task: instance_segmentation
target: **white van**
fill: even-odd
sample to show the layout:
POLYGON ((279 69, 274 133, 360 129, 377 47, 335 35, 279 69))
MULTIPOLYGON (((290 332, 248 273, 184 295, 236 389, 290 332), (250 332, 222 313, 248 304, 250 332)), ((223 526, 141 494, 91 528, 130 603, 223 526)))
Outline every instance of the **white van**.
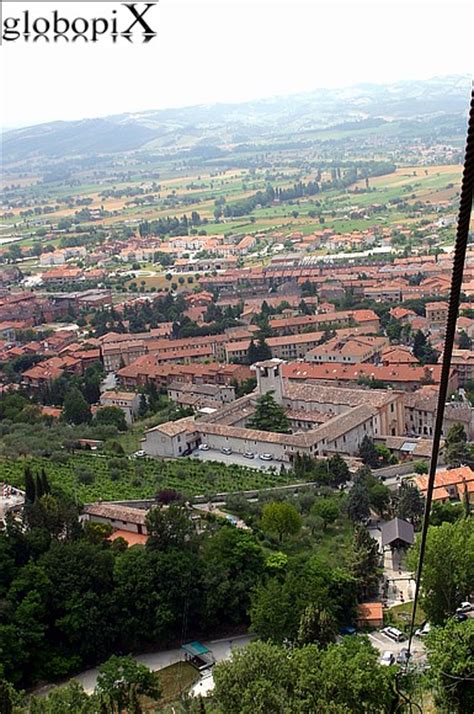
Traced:
POLYGON ((391 639, 397 642, 401 642, 406 639, 405 635, 399 630, 397 628, 389 626, 382 629, 381 632, 391 639))

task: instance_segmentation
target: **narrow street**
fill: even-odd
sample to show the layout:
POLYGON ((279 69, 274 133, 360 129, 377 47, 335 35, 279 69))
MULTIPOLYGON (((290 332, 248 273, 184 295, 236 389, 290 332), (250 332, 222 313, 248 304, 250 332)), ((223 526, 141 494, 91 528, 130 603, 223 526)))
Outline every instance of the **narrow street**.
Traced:
MULTIPOLYGON (((184 652, 179 648, 174 649, 144 654, 136 656, 136 660, 145 665, 152 671, 156 671, 178 662, 184 660, 184 652)), ((251 635, 241 635, 233 638, 204 641, 203 644, 211 650, 214 657, 217 662, 227 659, 235 648, 245 646, 253 639, 251 635)), ((98 668, 92 668, 77 675, 73 678, 81 683, 87 693, 92 693, 96 685, 98 674, 98 668)))

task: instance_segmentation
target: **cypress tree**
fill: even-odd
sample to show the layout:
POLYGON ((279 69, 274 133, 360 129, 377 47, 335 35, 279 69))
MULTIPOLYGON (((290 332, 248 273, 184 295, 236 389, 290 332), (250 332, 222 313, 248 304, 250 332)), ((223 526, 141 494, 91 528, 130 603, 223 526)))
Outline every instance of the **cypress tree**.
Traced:
POLYGON ((42 488, 43 494, 50 494, 51 492, 51 488, 44 468, 41 469, 41 475, 40 473, 41 478, 42 488))
POLYGON ((34 480, 29 466, 25 466, 24 471, 25 495, 25 502, 30 504, 34 503, 36 496, 36 489, 34 480))
POLYGON ((36 476, 35 480, 36 494, 36 498, 37 500, 41 498, 44 495, 43 486, 41 475, 41 473, 37 473, 36 476))

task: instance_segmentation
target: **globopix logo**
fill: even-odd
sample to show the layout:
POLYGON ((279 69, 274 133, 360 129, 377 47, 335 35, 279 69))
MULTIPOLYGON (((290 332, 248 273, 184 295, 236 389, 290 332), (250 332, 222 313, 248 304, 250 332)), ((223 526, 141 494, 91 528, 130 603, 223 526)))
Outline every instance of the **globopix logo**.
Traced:
POLYGON ((9 43, 18 41, 35 42, 80 42, 96 42, 108 36, 115 43, 120 37, 130 42, 139 41, 146 43, 155 37, 157 33, 150 25, 151 19, 150 10, 158 3, 154 2, 139 3, 135 2, 121 2, 118 9, 112 10, 109 17, 76 17, 72 18, 64 16, 64 11, 53 10, 46 16, 36 16, 29 10, 24 11, 15 17, 4 17, 2 25, 2 40, 9 43))

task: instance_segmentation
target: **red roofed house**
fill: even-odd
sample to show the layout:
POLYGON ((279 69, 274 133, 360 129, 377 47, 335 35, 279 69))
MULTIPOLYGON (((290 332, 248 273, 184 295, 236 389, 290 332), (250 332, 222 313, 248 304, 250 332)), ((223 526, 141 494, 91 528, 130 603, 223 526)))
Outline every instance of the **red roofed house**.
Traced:
POLYGON ((378 602, 373 602, 371 603, 365 603, 357 605, 357 626, 362 629, 367 628, 379 628, 383 626, 383 612, 382 603, 378 602))
MULTIPOLYGON (((474 473, 469 466, 460 466, 462 467, 436 472, 433 495, 433 500, 444 502, 454 499, 461 500, 466 489, 471 503, 474 499, 474 473)), ((418 476, 413 480, 421 493, 426 493, 428 486, 428 476, 418 476)))

